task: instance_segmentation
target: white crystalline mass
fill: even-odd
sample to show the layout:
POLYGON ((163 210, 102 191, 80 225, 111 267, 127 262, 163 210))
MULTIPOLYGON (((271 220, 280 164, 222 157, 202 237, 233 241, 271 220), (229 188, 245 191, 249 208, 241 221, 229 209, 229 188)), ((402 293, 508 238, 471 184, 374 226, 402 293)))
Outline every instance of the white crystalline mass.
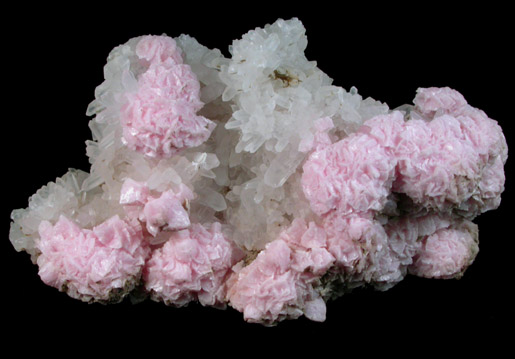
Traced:
POLYGON ((363 121, 379 113, 385 113, 388 107, 372 100, 363 101, 361 97, 357 95, 355 89, 348 94, 344 89, 331 85, 332 80, 316 66, 316 62, 307 60, 304 54, 307 43, 305 29, 299 20, 293 19, 289 21, 279 20, 275 23, 249 32, 240 40, 234 41, 230 49, 232 55, 231 62, 222 68, 221 77, 226 86, 223 96, 224 101, 234 100, 233 117, 224 125, 228 129, 239 129, 242 133, 235 149, 237 153, 243 151, 254 153, 263 145, 271 152, 281 152, 288 146, 292 147, 305 138, 312 136, 314 120, 327 116, 332 117, 339 130, 348 133, 354 131, 363 121))
POLYGON ((220 77, 225 85, 222 99, 231 103, 232 115, 224 126, 227 131, 215 133, 221 168, 216 172, 224 176, 227 172, 228 209, 224 216, 234 230, 233 239, 247 249, 261 250, 265 244, 276 238, 280 231, 290 225, 292 217, 308 218, 311 212, 300 188, 301 165, 307 153, 299 150, 299 145, 312 142, 315 135, 315 120, 330 116, 335 126, 331 133, 340 138, 356 130, 365 120, 388 111, 387 106, 371 99, 363 100, 353 87, 350 92, 331 84, 332 80, 316 66, 315 61, 308 61, 304 54, 307 43, 304 26, 297 18, 287 21, 279 20, 273 24, 249 32, 240 40, 235 40, 230 48, 232 59, 221 67, 220 77))
POLYGON ((27 250, 35 261, 34 241, 38 239, 37 227, 43 219, 55 223, 60 212, 72 218, 85 228, 91 228, 115 214, 123 215, 124 211, 119 202, 121 188, 126 178, 146 183, 156 195, 185 184, 197 195, 190 205, 191 220, 202 223, 221 220, 233 241, 246 250, 260 250, 296 217, 309 218, 312 214, 300 187, 301 166, 308 152, 299 150, 299 145, 313 142, 316 133, 315 120, 329 116, 335 125, 330 134, 340 138, 352 132, 367 119, 388 111, 387 106, 371 99, 363 100, 353 87, 350 92, 331 84, 332 80, 304 55, 307 39, 303 25, 297 18, 288 21, 280 20, 273 24, 249 32, 230 46, 231 59, 225 58, 218 49, 210 50, 188 35, 182 35, 175 39, 182 52, 184 63, 190 66, 201 84, 200 100, 205 104, 199 113, 217 124, 208 142, 167 159, 154 159, 132 150, 123 144, 120 114, 126 94, 137 90, 138 78, 146 69, 144 63, 138 61, 134 50, 142 37, 134 38, 112 50, 104 69, 105 80, 95 91, 95 100, 88 106, 87 115, 94 116, 89 124, 93 139, 87 142, 87 152, 91 165, 90 173, 74 170, 44 187, 32 197, 28 208, 13 211, 10 238, 17 250, 27 250))

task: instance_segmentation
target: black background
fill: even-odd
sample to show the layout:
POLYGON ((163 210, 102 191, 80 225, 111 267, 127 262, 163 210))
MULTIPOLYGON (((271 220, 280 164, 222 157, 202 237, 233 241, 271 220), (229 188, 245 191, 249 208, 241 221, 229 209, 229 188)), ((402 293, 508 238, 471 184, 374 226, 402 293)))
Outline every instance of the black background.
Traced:
POLYGON ((334 84, 346 88, 356 86, 360 94, 385 102, 392 108, 411 102, 418 87, 448 86, 461 92, 470 104, 483 110, 500 124, 510 144, 514 134, 512 116, 513 57, 509 53, 513 40, 513 28, 509 23, 507 9, 491 3, 452 9, 448 3, 424 3, 420 8, 387 6, 314 3, 307 5, 280 6, 276 3, 241 2, 236 4, 217 3, 206 7, 200 4, 128 5, 108 13, 92 4, 70 8, 45 6, 9 9, 4 13, 5 20, 12 21, 3 36, 3 87, 9 94, 4 100, 2 154, 8 165, 3 177, 7 200, 3 200, 2 295, 7 344, 40 338, 52 348, 63 348, 70 344, 89 353, 91 343, 107 343, 116 351, 126 348, 147 350, 164 346, 184 346, 195 338, 195 353, 211 337, 219 354, 231 352, 228 348, 238 342, 247 348, 237 355, 245 355, 278 341, 285 346, 351 349, 361 338, 365 353, 382 340, 390 344, 381 347, 397 353, 407 343, 418 341, 426 348, 450 343, 459 348, 473 348, 484 343, 494 348, 504 343, 504 335, 513 335, 514 303, 510 290, 513 282, 513 173, 512 158, 506 165, 506 188, 500 208, 475 219, 480 229, 480 254, 461 280, 431 280, 409 277, 388 292, 359 291, 328 303, 327 320, 318 324, 303 318, 270 328, 244 322, 241 313, 231 309, 222 311, 193 304, 186 308, 176 309, 149 301, 136 305, 125 302, 112 306, 90 305, 74 300, 42 283, 27 254, 15 252, 8 240, 9 216, 12 209, 26 207, 28 197, 43 185, 64 174, 68 168, 89 169, 84 143, 90 136, 85 111, 103 77, 102 69, 110 50, 134 36, 165 33, 173 38, 185 32, 210 48, 219 48, 227 57, 229 43, 248 31, 283 18, 298 17, 307 29, 308 43, 306 55, 334 80, 334 84))

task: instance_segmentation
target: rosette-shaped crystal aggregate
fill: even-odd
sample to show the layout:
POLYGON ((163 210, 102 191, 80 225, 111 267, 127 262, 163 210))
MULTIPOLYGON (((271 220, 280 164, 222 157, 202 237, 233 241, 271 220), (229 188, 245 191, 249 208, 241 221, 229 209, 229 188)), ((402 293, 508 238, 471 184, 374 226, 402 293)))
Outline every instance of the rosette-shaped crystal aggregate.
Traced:
POLYGON ((139 223, 134 224, 128 223, 115 216, 90 230, 82 228, 62 215, 54 226, 47 221, 41 222, 39 229, 40 239, 36 245, 41 253, 37 259, 40 277, 46 284, 66 292, 72 297, 86 301, 115 302, 121 301, 139 282, 143 267, 149 252, 149 246, 145 244, 139 223))
POLYGON ((197 146, 207 140, 215 126, 213 122, 202 116, 195 115, 203 106, 200 100, 200 84, 189 65, 183 64, 181 53, 174 40, 168 37, 146 36, 139 41, 136 47, 135 52, 140 61, 149 68, 138 78, 138 88, 136 92, 127 94, 127 101, 122 110, 120 119, 123 129, 123 141, 130 148, 152 157, 170 157, 182 149, 197 146))

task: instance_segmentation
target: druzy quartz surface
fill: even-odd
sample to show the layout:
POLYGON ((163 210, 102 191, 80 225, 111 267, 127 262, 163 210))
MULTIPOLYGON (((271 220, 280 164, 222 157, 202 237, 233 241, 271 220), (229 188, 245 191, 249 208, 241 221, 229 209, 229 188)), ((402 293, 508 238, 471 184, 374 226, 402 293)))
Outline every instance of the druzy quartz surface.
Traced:
POLYGON ((418 88, 412 104, 390 109, 386 104, 360 96, 355 88, 348 90, 332 85, 332 79, 304 56, 307 40, 303 24, 296 18, 278 21, 249 32, 231 44, 229 58, 216 49, 209 49, 187 35, 173 37, 148 35, 130 39, 110 52, 104 70, 105 81, 95 90, 95 98, 87 110, 92 137, 85 150, 92 166, 89 172, 72 169, 33 194, 27 208, 12 211, 10 237, 15 250, 28 252, 43 282, 83 302, 116 303, 128 297, 147 298, 180 308, 193 301, 217 308, 231 307, 241 312, 244 320, 269 325, 303 316, 314 321, 326 320, 326 302, 361 286, 387 290, 409 275, 442 279, 461 278, 479 253, 478 226, 472 222, 479 214, 498 208, 504 188, 507 145, 501 127, 481 110, 473 107, 459 92, 447 87, 418 88))

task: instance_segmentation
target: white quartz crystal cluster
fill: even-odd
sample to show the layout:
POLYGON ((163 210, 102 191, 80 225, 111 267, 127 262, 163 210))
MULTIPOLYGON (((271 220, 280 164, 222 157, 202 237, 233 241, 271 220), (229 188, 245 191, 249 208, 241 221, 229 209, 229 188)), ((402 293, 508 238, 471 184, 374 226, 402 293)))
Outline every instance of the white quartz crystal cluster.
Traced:
POLYGON ((226 219, 234 230, 233 240, 247 249, 259 250, 272 240, 297 217, 308 218, 310 210, 300 187, 301 165, 311 148, 316 134, 315 121, 324 117, 331 117, 335 126, 332 132, 338 138, 354 131, 366 120, 378 114, 386 113, 389 107, 371 99, 363 100, 354 88, 349 92, 332 84, 332 79, 316 66, 316 62, 308 60, 304 55, 307 39, 303 25, 298 19, 287 21, 281 20, 245 34, 241 40, 235 40, 230 48, 232 57, 221 68, 220 78, 226 87, 221 98, 231 104, 230 118, 215 135, 219 156, 221 164, 218 174, 223 171, 223 185, 228 187, 226 219))

